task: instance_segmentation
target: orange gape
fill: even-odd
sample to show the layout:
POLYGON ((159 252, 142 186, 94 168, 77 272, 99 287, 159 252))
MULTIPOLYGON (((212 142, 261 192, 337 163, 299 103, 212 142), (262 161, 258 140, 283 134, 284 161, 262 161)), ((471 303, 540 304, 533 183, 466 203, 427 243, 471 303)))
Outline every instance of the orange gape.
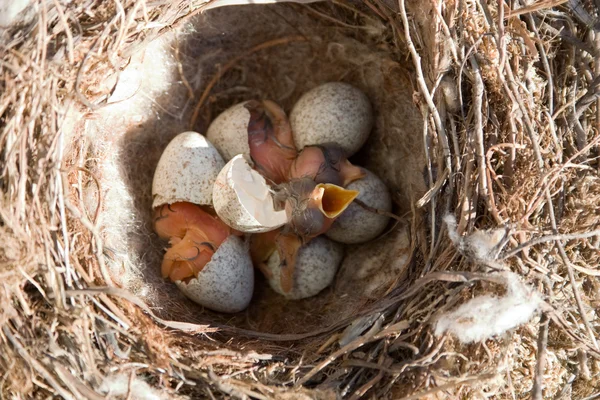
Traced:
POLYGON ((221 244, 231 233, 231 229, 217 217, 212 215, 199 206, 189 202, 179 202, 168 205, 164 205, 155 209, 154 214, 154 229, 161 238, 169 240, 171 246, 165 253, 161 267, 162 278, 168 277, 173 281, 194 277, 199 273, 210 260, 217 249, 221 244))

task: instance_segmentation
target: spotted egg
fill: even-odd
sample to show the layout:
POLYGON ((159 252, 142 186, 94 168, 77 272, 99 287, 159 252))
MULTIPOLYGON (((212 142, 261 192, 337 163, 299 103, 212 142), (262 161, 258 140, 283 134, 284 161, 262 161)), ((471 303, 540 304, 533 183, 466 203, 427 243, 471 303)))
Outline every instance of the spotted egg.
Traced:
POLYGON ((343 246, 323 236, 318 236, 302 247, 297 254, 296 263, 293 275, 293 284, 292 288, 289 292, 285 292, 281 287, 280 274, 281 270, 279 254, 276 252, 272 254, 267 263, 266 268, 269 276, 268 280, 270 285, 273 290, 289 299, 297 300, 313 296, 319 293, 333 282, 335 275, 344 255, 344 251, 343 246))
POLYGON ((231 160, 235 155, 242 154, 249 156, 250 152, 248 141, 248 125, 250 118, 250 112, 245 107, 246 102, 242 102, 227 109, 217 116, 210 125, 207 131, 207 137, 213 144, 226 161, 231 160))
POLYGON ((290 115, 290 120, 296 146, 299 150, 308 145, 314 145, 332 142, 339 144, 344 150, 346 156, 350 156, 358 151, 366 141, 372 128, 374 119, 371 103, 365 94, 357 88, 346 83, 336 82, 331 82, 319 86, 305 93, 294 106, 290 115))
POLYGON ((163 152, 155 170, 152 187, 153 203, 153 208, 177 202, 188 202, 200 205, 212 205, 212 194, 213 186, 218 174, 225 164, 224 160, 214 146, 202 135, 196 132, 189 131, 177 135, 167 146, 163 152))
MULTIPOLYGON (((389 222, 389 217, 366 209, 354 202, 347 207, 347 208, 334 222, 326 234, 329 238, 342 243, 351 244, 363 243, 371 240, 383 233, 389 222)), ((390 192, 384 182, 373 173, 363 168, 366 173, 364 177, 349 184, 346 189, 359 191, 358 199, 371 208, 386 212, 390 212, 392 208, 392 200, 390 192)))
POLYGON ((201 305, 215 311, 233 313, 244 310, 250 302, 254 287, 254 271, 247 244, 238 236, 230 235, 219 247, 205 267, 193 278, 186 282, 180 281, 175 282, 178 287, 188 298, 201 305))

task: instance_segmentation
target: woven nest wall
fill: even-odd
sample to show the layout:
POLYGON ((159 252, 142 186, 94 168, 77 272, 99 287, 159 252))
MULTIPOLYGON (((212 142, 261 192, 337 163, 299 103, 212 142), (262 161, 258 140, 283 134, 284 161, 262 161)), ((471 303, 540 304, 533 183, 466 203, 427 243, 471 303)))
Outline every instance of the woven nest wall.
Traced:
POLYGON ((0 393, 6 398, 59 396, 66 398, 401 398, 593 398, 600 390, 597 306, 600 299, 600 214, 598 62, 600 43, 596 30, 597 8, 585 2, 489 2, 475 0, 436 2, 371 0, 345 2, 233 2, 58 1, 0 4, 1 93, 0 272, 3 284, 0 293, 0 393), (396 220, 382 237, 364 245, 349 247, 334 284, 314 298, 285 302, 260 279, 248 310, 234 315, 216 314, 189 301, 158 273, 164 245, 151 230, 151 180, 161 152, 173 137, 189 128, 202 133, 218 114, 233 104, 250 98, 273 99, 288 112, 302 94, 323 82, 349 82, 366 93, 374 107, 375 125, 367 144, 352 160, 380 175, 393 193, 396 220))

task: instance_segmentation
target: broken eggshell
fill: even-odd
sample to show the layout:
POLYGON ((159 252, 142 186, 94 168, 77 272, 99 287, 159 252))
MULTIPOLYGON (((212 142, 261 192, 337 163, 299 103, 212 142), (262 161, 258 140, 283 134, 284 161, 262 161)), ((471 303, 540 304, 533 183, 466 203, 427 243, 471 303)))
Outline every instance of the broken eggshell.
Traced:
MULTIPOLYGON (((336 241, 347 244, 352 244, 363 243, 374 239, 382 233, 388 225, 389 217, 369 211, 359 205, 355 201, 348 206, 344 212, 340 214, 326 233, 326 236, 336 241)), ((392 208, 392 199, 389 190, 383 181, 373 173, 363 168, 362 169, 366 174, 366 176, 349 184, 346 189, 359 191, 357 198, 368 206, 386 212, 390 212, 392 208)))
POLYGON ((201 305, 215 311, 233 313, 241 311, 247 307, 251 300, 254 286, 254 272, 252 262, 249 255, 247 246, 242 239, 231 234, 220 246, 196 278, 192 278, 187 281, 175 281, 176 285, 188 298, 201 305))
POLYGON ((219 172, 225 165, 224 160, 212 144, 202 135, 196 132, 189 131, 177 135, 167 146, 162 154, 155 171, 152 184, 153 208, 177 202, 189 202, 201 205, 212 205, 212 188, 219 172))
POLYGON ((170 246, 163 259, 163 274, 175 279, 171 269, 174 263, 195 262, 188 257, 197 258, 202 254, 199 248, 205 245, 214 253, 206 264, 202 263, 196 270, 190 269, 189 278, 174 281, 180 290, 195 302, 216 311, 229 312, 237 312, 247 307, 252 295, 254 281, 253 268, 248 249, 240 238, 232 235, 227 236, 229 228, 213 216, 209 209, 200 207, 212 205, 212 190, 218 174, 225 164, 220 154, 204 136, 195 132, 184 132, 175 137, 168 145, 161 156, 155 172, 152 191, 154 197, 155 229, 159 236, 170 241, 170 246))
POLYGON ((293 284, 291 290, 286 293, 281 286, 281 273, 280 258, 278 252, 274 252, 270 257, 266 265, 266 272, 269 283, 273 290, 289 299, 296 300, 314 296, 332 283, 338 268, 343 258, 344 253, 343 246, 323 236, 318 236, 299 249, 297 256, 295 267, 293 274, 293 284))
POLYGON ((215 210, 220 219, 232 228, 243 232, 254 233, 267 232, 280 227, 289 221, 284 210, 275 211, 271 189, 262 175, 253 169, 243 155, 239 154, 230 160, 219 173, 213 188, 213 201, 215 210))
POLYGON ((184 279, 198 274, 210 260, 217 249, 231 233, 231 229, 207 209, 195 204, 187 202, 179 202, 161 206, 154 210, 154 229, 160 238, 169 240, 170 247, 166 249, 161 266, 161 275, 173 281, 184 279))
POLYGON ((290 120, 297 149, 301 149, 309 145, 314 145, 332 142, 337 143, 344 149, 345 155, 349 157, 360 149, 367 139, 372 128, 374 120, 371 103, 365 94, 357 88, 349 84, 338 82, 330 82, 317 87, 304 94, 294 106, 290 115, 290 120))
POLYGON ((223 157, 226 162, 230 160, 235 156, 239 154, 243 154, 249 157, 250 151, 248 140, 248 126, 250 118, 250 112, 245 106, 247 102, 242 102, 231 107, 221 113, 217 117, 210 125, 207 131, 207 138, 215 147, 223 157))

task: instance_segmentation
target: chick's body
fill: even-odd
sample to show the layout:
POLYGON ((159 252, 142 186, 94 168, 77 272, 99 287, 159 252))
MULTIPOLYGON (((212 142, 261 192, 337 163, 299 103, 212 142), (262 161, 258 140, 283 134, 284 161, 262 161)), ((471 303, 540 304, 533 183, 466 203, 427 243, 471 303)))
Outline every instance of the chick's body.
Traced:
POLYGON ((329 183, 344 187, 355 180, 359 179, 364 176, 364 173, 359 167, 352 165, 344 154, 343 150, 337 143, 324 143, 326 144, 313 145, 304 147, 298 156, 291 165, 288 175, 289 179, 294 179, 308 177, 318 183, 329 183))
POLYGON ((253 257, 263 271, 270 256, 276 249, 279 255, 281 287, 285 292, 291 290, 293 286, 293 278, 298 250, 312 239, 326 232, 331 226, 337 216, 343 212, 360 192, 347 189, 328 183, 317 183, 307 175, 276 186, 274 198, 280 207, 284 208, 288 217, 288 222, 276 235, 266 234, 255 240, 251 250, 253 257))
POLYGON ((262 173, 266 178, 277 184, 285 181, 292 162, 296 158, 297 153, 288 119, 283 110, 275 103, 269 100, 261 101, 254 100, 246 103, 245 107, 250 113, 250 119, 248 125, 248 142, 251 157, 255 165, 255 169, 262 173))

